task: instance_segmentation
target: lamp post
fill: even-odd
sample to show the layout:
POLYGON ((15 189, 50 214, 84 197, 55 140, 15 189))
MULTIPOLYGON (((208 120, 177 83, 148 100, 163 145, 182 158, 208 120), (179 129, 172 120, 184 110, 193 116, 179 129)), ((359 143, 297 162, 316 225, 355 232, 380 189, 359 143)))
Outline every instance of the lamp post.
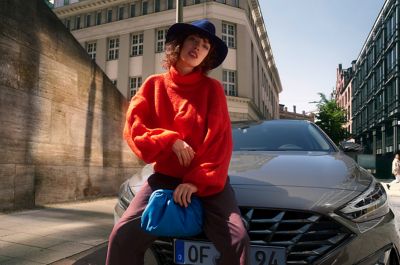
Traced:
POLYGON ((182 23, 183 21, 183 0, 176 0, 176 22, 178 23, 182 23))

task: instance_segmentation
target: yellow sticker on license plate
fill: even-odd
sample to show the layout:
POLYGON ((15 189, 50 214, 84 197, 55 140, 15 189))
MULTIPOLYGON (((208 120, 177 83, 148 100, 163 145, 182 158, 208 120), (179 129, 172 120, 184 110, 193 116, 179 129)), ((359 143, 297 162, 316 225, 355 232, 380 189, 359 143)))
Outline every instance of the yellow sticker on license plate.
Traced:
MULTIPOLYGON (((219 253, 213 244, 209 242, 194 241, 175 239, 174 242, 174 262, 177 264, 206 265, 217 264, 219 253)), ((286 249, 281 247, 262 246, 252 245, 250 248, 249 259, 250 265, 286 265, 286 249)))

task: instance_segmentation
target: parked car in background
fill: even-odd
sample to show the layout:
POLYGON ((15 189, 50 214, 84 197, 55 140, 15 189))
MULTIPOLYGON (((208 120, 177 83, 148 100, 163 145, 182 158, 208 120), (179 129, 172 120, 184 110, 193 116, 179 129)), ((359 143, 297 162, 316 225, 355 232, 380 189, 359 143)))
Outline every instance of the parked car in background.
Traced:
MULTIPOLYGON (((373 264, 392 265, 399 264, 399 237, 394 220, 394 215, 388 204, 388 198, 384 188, 373 176, 337 147, 321 129, 312 122, 298 120, 273 120, 269 121, 232 123, 234 150, 231 161, 229 172, 230 181, 235 191, 240 210, 251 241, 250 261, 252 265, 289 265, 311 264, 328 265, 373 264)), ((159 238, 152 246, 148 254, 154 257, 152 263, 162 265, 175 264, 214 264, 218 253, 203 233, 202 234, 191 238, 159 238)), ((119 218, 127 207, 141 185, 152 172, 151 165, 147 165, 137 174, 123 184, 119 194, 119 201, 115 208, 115 218, 119 218)))

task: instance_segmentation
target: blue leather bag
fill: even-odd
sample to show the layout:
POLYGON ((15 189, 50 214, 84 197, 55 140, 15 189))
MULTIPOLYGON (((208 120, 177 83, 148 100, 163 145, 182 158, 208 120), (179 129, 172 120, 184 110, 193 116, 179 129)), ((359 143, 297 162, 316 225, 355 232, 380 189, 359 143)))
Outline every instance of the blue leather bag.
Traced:
POLYGON ((157 236, 174 237, 183 237, 196 235, 202 232, 204 213, 201 200, 192 195, 191 202, 186 209, 173 201, 173 190, 158 189, 154 191, 150 197, 149 202, 145 209, 141 218, 141 227, 149 233, 157 236))

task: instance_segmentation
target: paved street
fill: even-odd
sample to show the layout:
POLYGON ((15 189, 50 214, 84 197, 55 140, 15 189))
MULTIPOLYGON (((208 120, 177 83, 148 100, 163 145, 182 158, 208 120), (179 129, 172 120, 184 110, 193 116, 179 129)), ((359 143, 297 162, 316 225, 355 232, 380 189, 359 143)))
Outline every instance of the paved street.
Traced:
MULTIPOLYGON (((108 237, 113 225, 113 208, 116 202, 116 198, 105 198, 91 201, 51 205, 45 208, 4 214, 0 214, 0 265, 39 265, 43 264, 62 265, 103 265, 105 261, 108 237)), ((390 204, 396 215, 400 228, 400 184, 392 186, 388 191, 390 204)), ((154 265, 154 261, 147 259, 146 265, 154 265)))

